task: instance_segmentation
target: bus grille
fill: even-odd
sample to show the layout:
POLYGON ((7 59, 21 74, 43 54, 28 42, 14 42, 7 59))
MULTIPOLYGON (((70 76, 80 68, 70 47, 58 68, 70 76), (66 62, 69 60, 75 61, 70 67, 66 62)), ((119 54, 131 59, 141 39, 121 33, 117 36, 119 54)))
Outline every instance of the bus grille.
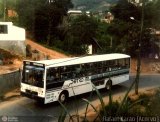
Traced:
POLYGON ((29 94, 36 96, 38 96, 38 92, 33 91, 26 89, 26 93, 29 94))

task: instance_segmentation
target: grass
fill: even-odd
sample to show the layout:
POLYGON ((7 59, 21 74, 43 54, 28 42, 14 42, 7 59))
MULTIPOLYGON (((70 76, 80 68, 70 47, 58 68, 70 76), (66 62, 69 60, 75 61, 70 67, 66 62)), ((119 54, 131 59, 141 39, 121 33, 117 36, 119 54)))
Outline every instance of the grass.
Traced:
POLYGON ((156 92, 152 95, 154 96, 145 96, 145 101, 142 103, 140 104, 145 107, 146 111, 144 112, 149 116, 159 116, 160 114, 160 103, 159 105, 160 101, 160 89, 156 90, 156 92))
MULTIPOLYGON (((148 93, 139 93, 139 95, 135 97, 133 94, 133 96, 129 95, 129 91, 131 90, 134 85, 134 83, 133 83, 128 90, 122 100, 123 101, 113 101, 112 98, 111 89, 108 97, 110 98, 108 104, 105 104, 103 100, 102 96, 93 84, 93 88, 95 91, 101 104, 100 103, 101 109, 99 110, 97 110, 95 106, 88 100, 86 99, 82 99, 87 103, 85 115, 81 120, 78 117, 78 121, 89 122, 89 120, 87 114, 88 106, 92 106, 91 107, 95 113, 96 116, 92 118, 92 121, 103 121, 104 119, 104 117, 116 117, 120 116, 123 118, 120 118, 116 121, 123 121, 120 119, 125 119, 122 117, 126 117, 145 116, 159 116, 160 114, 160 93, 160 88, 151 94, 150 90, 148 93)), ((61 104, 62 107, 66 112, 69 116, 73 116, 68 113, 67 110, 64 105, 61 104)), ((65 118, 64 115, 63 118, 65 118)))
MULTIPOLYGON (((109 104, 105 105, 104 100, 103 102, 103 98, 102 96, 98 90, 94 85, 93 83, 92 86, 94 91, 95 89, 95 91, 97 95, 99 100, 100 100, 101 110, 99 111, 93 106, 89 100, 85 99, 82 100, 85 101, 87 104, 86 112, 84 117, 83 120, 84 122, 88 122, 87 115, 88 104, 89 105, 90 105, 96 113, 98 115, 94 118, 93 118, 94 120, 92 121, 103 121, 103 117, 106 116, 113 116, 122 115, 122 113, 126 113, 128 111, 129 105, 127 101, 126 103, 126 99, 129 92, 127 92, 122 102, 124 103, 122 104, 120 104, 120 103, 116 101, 117 102, 113 102, 112 97, 111 90, 110 88, 109 99, 110 97, 109 102, 109 104), (121 111, 121 113, 118 112, 121 111)), ((66 112, 66 114, 67 112, 69 116, 71 116, 67 111, 67 108, 62 104, 60 104, 62 107, 66 112)), ((60 116, 60 120, 62 117, 63 116, 60 116)), ((131 87, 133 86, 132 84, 131 87)), ((64 116, 63 117, 64 119, 64 116)))
POLYGON ((4 99, 4 95, 2 94, 0 94, 0 101, 4 99))

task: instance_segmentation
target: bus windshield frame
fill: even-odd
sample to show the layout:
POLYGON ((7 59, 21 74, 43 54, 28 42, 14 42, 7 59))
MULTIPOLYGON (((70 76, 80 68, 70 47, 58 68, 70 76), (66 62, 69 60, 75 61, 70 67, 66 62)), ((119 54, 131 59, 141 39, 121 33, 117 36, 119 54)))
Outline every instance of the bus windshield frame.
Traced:
POLYGON ((22 75, 22 83, 23 83, 34 86, 42 88, 44 88, 44 82, 45 68, 37 66, 28 65, 24 65, 22 75))

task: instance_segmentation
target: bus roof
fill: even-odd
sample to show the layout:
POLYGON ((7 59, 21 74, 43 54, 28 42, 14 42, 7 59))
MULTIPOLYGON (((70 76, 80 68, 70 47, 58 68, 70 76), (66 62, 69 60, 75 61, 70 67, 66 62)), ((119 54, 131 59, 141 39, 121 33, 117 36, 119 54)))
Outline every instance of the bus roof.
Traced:
POLYGON ((110 60, 121 59, 126 58, 130 58, 130 56, 125 54, 115 53, 111 54, 106 54, 98 55, 94 55, 79 57, 66 58, 58 59, 49 60, 35 61, 30 61, 33 62, 42 64, 46 64, 44 65, 48 67, 53 67, 64 66, 71 65, 80 64, 92 62, 96 62, 110 60))

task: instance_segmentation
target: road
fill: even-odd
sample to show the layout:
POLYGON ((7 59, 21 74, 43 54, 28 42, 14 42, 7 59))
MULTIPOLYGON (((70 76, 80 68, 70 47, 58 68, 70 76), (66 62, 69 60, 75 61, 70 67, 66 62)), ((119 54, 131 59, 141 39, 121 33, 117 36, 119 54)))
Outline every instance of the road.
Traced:
MULTIPOLYGON (((14 119, 19 121, 28 122, 40 122, 57 121, 59 115, 61 114, 62 110, 61 106, 57 103, 54 103, 46 105, 41 105, 34 101, 25 97, 21 97, 11 101, 7 101, 3 102, 0 103, 0 116, 8 116, 11 118, 9 119, 14 119)), ((67 106, 69 111, 71 114, 75 114, 77 109, 76 109, 77 107, 80 114, 84 113, 86 105, 85 102, 82 101, 82 98, 85 98, 91 101, 92 101, 93 105, 95 106, 99 104, 99 99, 98 101, 96 93, 93 93, 92 97, 88 97, 90 96, 90 93, 86 94, 84 94, 75 98, 75 97, 70 98, 68 101, 66 106, 67 106)), ((142 75, 140 79, 140 85, 139 83, 140 90, 155 88, 160 86, 160 75, 156 74, 158 75, 142 75)), ((122 83, 121 85, 115 86, 113 88, 112 95, 113 93, 113 98, 123 98, 123 96, 133 80, 135 76, 131 76, 129 81, 122 83)), ((107 101, 108 99, 108 93, 106 90, 102 90, 100 91, 105 100, 103 101, 107 101)), ((0 122, 1 122, 1 118, 0 117, 0 122)))

